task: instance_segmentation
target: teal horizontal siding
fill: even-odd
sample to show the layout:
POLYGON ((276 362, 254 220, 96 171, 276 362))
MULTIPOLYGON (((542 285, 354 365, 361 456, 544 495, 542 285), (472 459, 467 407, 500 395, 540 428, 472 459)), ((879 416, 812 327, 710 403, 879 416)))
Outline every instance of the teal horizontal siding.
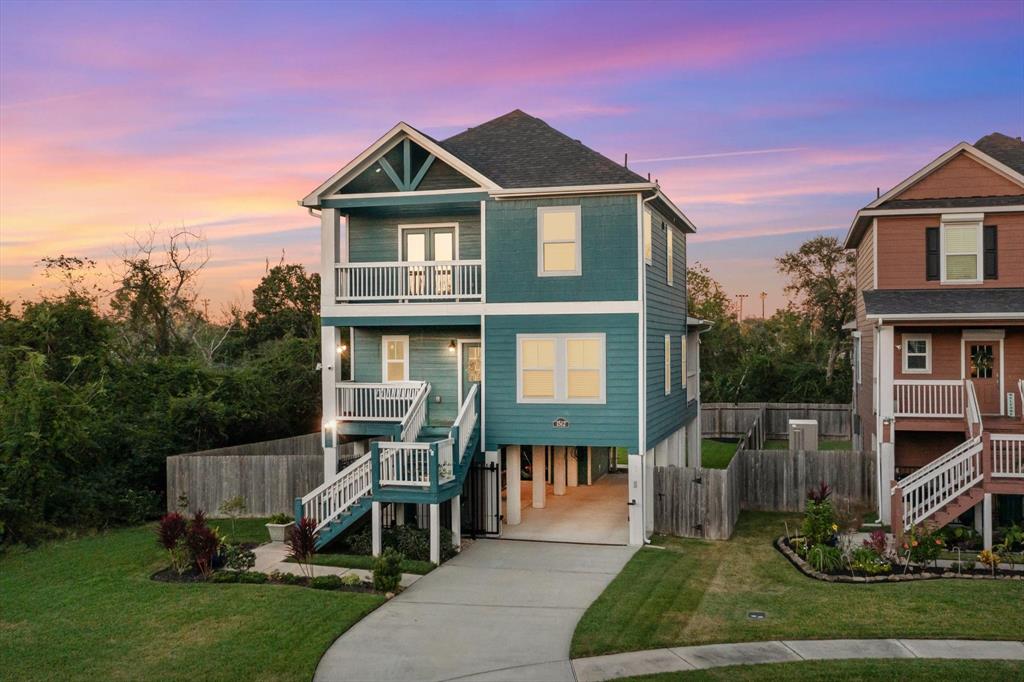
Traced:
POLYGON ((450 223, 458 223, 458 255, 460 259, 473 260, 480 258, 480 225, 479 208, 473 212, 461 212, 423 217, 404 216, 398 217, 384 217, 368 215, 351 215, 348 220, 349 246, 349 259, 353 262, 389 262, 401 260, 399 241, 399 225, 450 223))
POLYGON ((639 430, 638 403, 638 316, 634 314, 579 314, 566 316, 488 316, 485 327, 485 405, 486 449, 493 450, 500 445, 513 444, 619 446, 636 451, 639 430), (604 333, 606 350, 606 404, 521 404, 517 402, 516 335, 520 333, 604 333), (556 429, 551 423, 558 418, 567 418, 570 428, 556 429))
POLYGON ((378 382, 382 381, 381 336, 409 336, 409 380, 426 381, 432 385, 428 409, 428 423, 433 424, 451 424, 457 415, 459 407, 458 402, 459 370, 457 353, 449 352, 448 347, 452 339, 479 339, 479 328, 435 328, 401 327, 391 328, 355 327, 353 336, 354 380, 361 382, 378 382))
POLYGON ((487 298, 489 302, 638 300, 637 265, 637 199, 635 194, 607 196, 488 201, 486 209, 487 249, 487 298), (537 277, 537 207, 581 205, 581 276, 537 277))
POLYGON ((652 264, 645 265, 646 281, 645 312, 647 341, 646 346, 646 449, 652 448, 687 422, 687 397, 681 371, 682 355, 681 338, 686 332, 686 245, 685 234, 668 223, 656 212, 652 213, 652 264), (664 356, 664 334, 671 336, 671 395, 665 395, 664 356), (667 282, 667 229, 673 229, 673 264, 674 284, 670 287, 667 282))

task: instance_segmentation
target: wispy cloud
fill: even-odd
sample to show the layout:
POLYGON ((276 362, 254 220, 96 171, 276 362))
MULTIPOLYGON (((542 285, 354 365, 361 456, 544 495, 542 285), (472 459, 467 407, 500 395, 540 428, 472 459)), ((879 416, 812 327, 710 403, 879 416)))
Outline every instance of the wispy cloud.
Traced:
POLYGON ((712 159, 733 157, 788 153, 804 151, 807 147, 789 147, 785 148, 777 148, 746 150, 685 155, 638 159, 635 160, 636 163, 654 163, 689 160, 712 159))

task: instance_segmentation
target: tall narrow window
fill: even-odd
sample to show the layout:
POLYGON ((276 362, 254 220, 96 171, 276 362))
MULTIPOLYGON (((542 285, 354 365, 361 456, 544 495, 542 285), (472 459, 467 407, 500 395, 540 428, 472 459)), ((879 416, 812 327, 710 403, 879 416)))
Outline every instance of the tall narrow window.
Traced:
POLYGON ((530 399, 553 399, 555 395, 555 341, 551 339, 523 339, 520 345, 521 396, 530 399))
POLYGON ((954 216, 943 216, 942 231, 942 281, 946 283, 970 283, 982 281, 982 228, 980 215, 956 215, 954 216))
POLYGON ((664 336, 664 368, 665 384, 664 389, 665 395, 669 395, 671 392, 671 340, 669 333, 664 336))
POLYGON ((652 242, 652 213, 649 209, 645 208, 642 215, 643 227, 643 245, 645 262, 649 265, 653 263, 652 242))
POLYGON ((666 250, 667 260, 667 281, 669 285, 673 285, 674 279, 673 231, 672 227, 666 224, 667 252, 666 250))
POLYGON ((581 274, 581 246, 580 242, 581 222, 581 206, 556 206, 537 208, 538 276, 569 276, 581 274))
POLYGON ((384 382, 409 381, 409 376, 408 362, 409 354, 408 336, 383 336, 382 341, 382 374, 384 382))
POLYGON ((856 333, 853 338, 853 364, 855 383, 860 385, 862 382, 862 340, 860 334, 856 333))
POLYGON ((687 337, 685 333, 681 337, 681 385, 686 387, 687 379, 687 337))
POLYGON ((568 338, 566 342, 567 376, 567 399, 596 399, 601 397, 601 373, 604 362, 601 351, 602 342, 596 338, 582 338, 578 339, 568 338))

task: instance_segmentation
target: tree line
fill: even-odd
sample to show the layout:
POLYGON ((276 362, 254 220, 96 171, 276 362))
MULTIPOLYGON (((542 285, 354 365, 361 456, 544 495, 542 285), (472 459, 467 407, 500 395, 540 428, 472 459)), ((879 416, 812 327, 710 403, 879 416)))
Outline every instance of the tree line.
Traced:
MULTIPOLYGON (((63 255, 39 261, 44 274, 60 283, 56 292, 15 305, 0 300, 0 544, 33 542, 82 529, 137 523, 164 509, 166 457, 173 454, 316 432, 320 423, 319 275, 283 261, 267 268, 245 312, 235 305, 213 321, 199 298, 199 283, 209 255, 201 239, 187 231, 178 231, 157 247, 151 237, 122 256, 105 289, 97 283, 96 264, 88 259, 63 255)), ((702 396, 705 401, 848 402, 851 391, 849 340, 841 325, 853 316, 852 260, 834 239, 817 238, 778 259, 778 267, 788 278, 792 305, 765 320, 736 320, 726 293, 706 268, 696 262, 687 275, 690 315, 713 323, 701 339, 702 396)))

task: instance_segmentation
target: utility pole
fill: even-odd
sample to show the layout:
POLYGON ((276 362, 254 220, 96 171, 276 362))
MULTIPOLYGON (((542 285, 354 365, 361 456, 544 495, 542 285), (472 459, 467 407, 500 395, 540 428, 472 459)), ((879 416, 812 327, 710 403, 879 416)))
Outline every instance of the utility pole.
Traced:
POLYGON ((736 296, 738 300, 738 322, 742 324, 743 318, 743 300, 750 296, 747 294, 737 294, 736 296))
POLYGON ((768 295, 765 291, 760 292, 760 297, 762 305, 762 319, 765 319, 765 301, 768 295))

